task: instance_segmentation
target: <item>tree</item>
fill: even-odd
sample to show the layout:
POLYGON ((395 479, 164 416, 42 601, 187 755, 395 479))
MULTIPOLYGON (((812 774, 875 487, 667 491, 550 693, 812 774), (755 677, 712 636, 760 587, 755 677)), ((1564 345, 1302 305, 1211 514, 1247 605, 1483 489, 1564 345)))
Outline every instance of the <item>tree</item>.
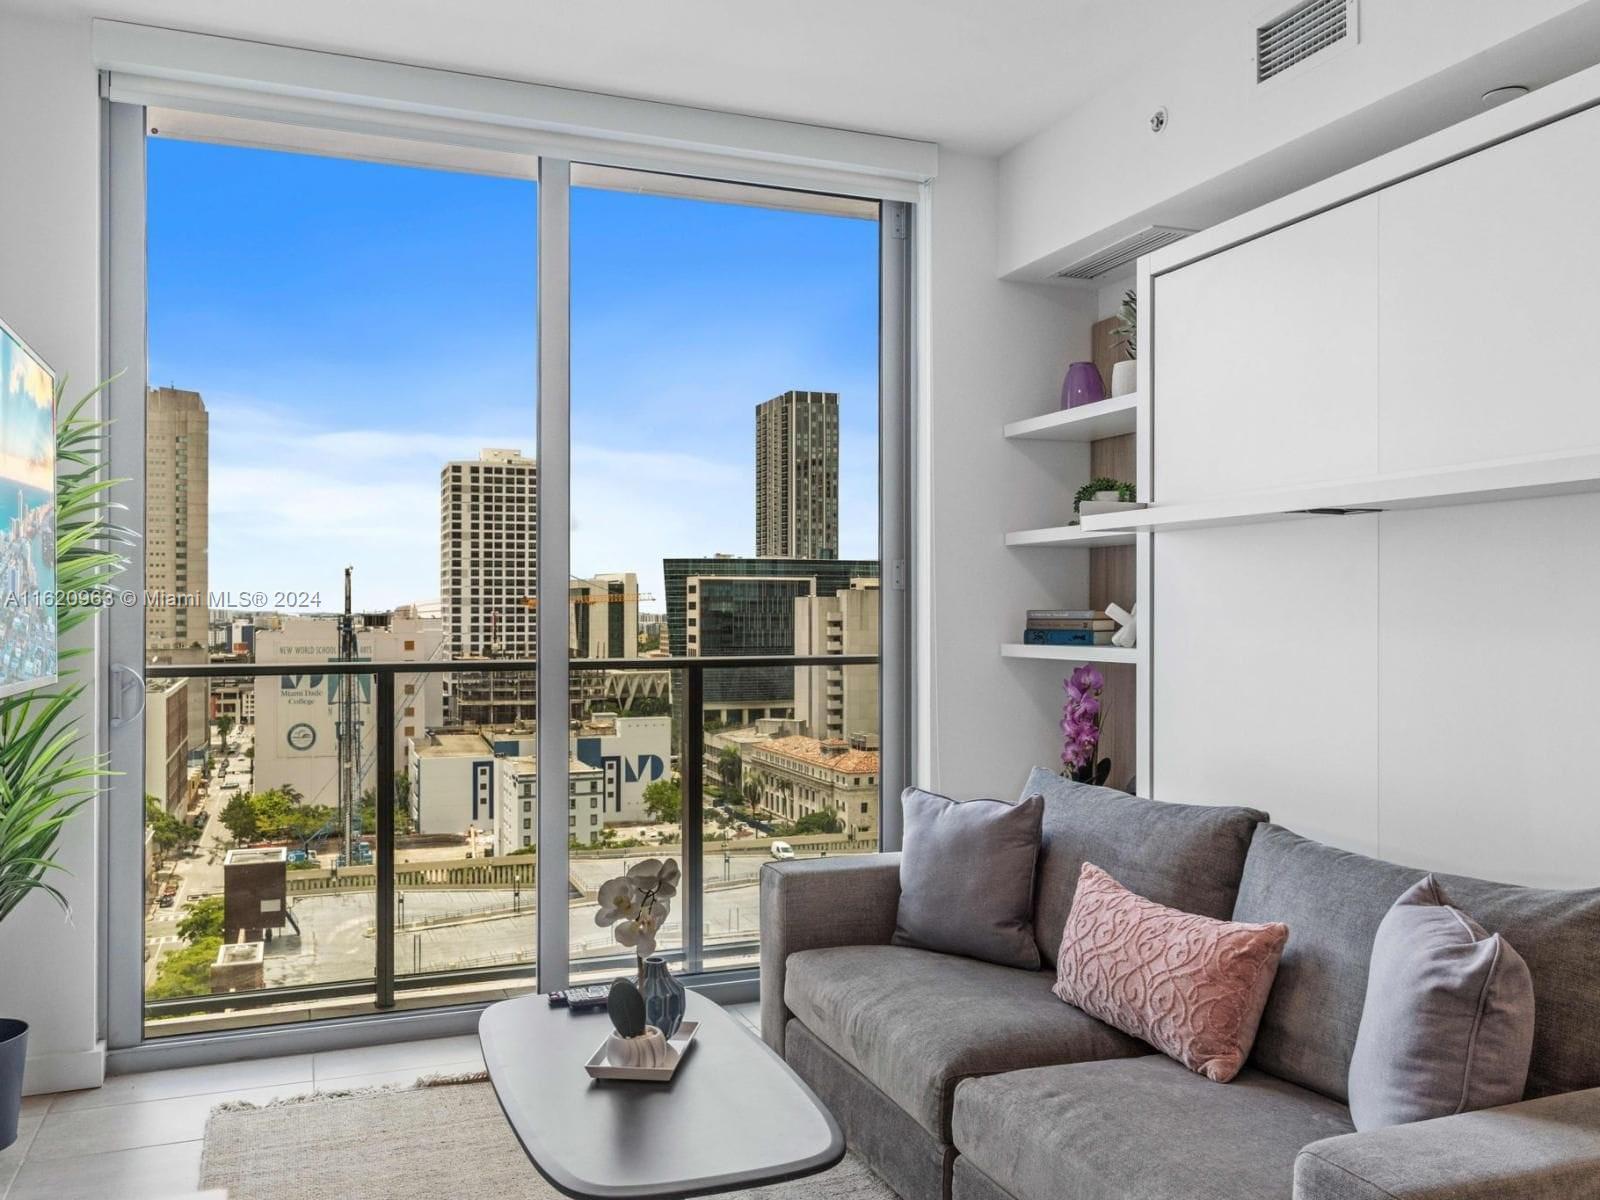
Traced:
POLYGON ((667 697, 639 695, 634 698, 627 710, 627 715, 636 716, 650 716, 671 715, 671 702, 667 697))
POLYGON ((174 853, 191 845, 199 839, 200 831, 188 823, 180 820, 168 813, 158 797, 146 794, 146 822, 155 851, 158 870, 174 853))
POLYGON ((662 779, 647 785, 643 791, 642 796, 645 809, 656 821, 670 824, 679 822, 681 818, 682 806, 680 789, 677 780, 662 779))
POLYGON ((829 810, 818 810, 803 815, 796 820, 791 828, 796 835, 812 834, 832 834, 842 832, 843 826, 838 814, 829 810))
POLYGON ((207 937, 164 957, 159 963, 154 981, 149 986, 146 993, 148 998, 157 999, 211 995, 210 970, 223 943, 220 937, 207 937))
MULTIPOLYGON (((406 834, 412 832, 413 825, 410 804, 411 781, 408 774, 397 772, 393 776, 395 829, 397 834, 406 834)), ((363 831, 372 832, 376 830, 377 820, 377 800, 375 788, 369 788, 362 796, 359 811, 359 818, 363 831)))
POLYGON ((229 734, 235 726, 235 721, 232 716, 225 715, 217 717, 216 726, 220 743, 225 753, 228 746, 227 740, 229 734))
POLYGON ((238 843, 290 840, 309 842, 333 821, 334 811, 328 806, 302 804, 298 793, 291 788, 285 787, 251 795, 239 794, 229 800, 218 816, 238 843))
POLYGON ((717 766, 719 779, 725 791, 734 795, 738 794, 742 773, 742 759, 737 748, 725 747, 719 751, 717 766))
POLYGON ((224 935, 224 902, 222 897, 213 896, 200 899, 192 903, 177 923, 177 934, 192 945, 204 939, 221 939, 224 935))
POLYGON ((220 812, 219 819, 236 842, 248 843, 260 840, 260 829, 252 797, 243 793, 238 793, 231 798, 220 812))

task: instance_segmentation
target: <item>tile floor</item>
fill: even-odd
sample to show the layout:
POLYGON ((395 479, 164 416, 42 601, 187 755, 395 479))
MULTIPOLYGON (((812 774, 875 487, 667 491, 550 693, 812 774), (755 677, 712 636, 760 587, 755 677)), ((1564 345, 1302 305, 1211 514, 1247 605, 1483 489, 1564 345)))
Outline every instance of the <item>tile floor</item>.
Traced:
MULTIPOLYGON (((25 1098, 18 1141, 0 1154, 0 1200, 225 1200, 225 1193, 198 1190, 201 1140, 208 1115, 216 1105, 232 1100, 261 1102, 308 1093, 391 1084, 406 1085, 427 1074, 482 1070, 482 1059, 476 1036, 466 1036, 113 1077, 99 1090, 25 1098)), ((753 1027, 759 1022, 758 1004, 734 1005, 731 1010, 753 1027)))

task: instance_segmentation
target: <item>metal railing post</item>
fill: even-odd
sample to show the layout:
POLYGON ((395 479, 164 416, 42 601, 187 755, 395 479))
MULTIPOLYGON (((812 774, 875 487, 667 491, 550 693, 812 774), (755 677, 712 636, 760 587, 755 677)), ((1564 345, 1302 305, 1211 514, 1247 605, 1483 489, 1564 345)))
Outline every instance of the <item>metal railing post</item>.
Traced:
MULTIPOLYGON (((395 791, 394 762, 395 730, 394 675, 392 671, 376 672, 376 841, 376 943, 375 948, 376 1008, 394 1008, 395 994, 394 940, 395 936, 395 791)), ((346 862, 354 862, 354 847, 346 846, 346 862)))
POLYGON ((698 974, 703 962, 704 924, 703 784, 704 780, 704 669, 698 666, 689 666, 686 671, 685 736, 684 761, 682 765, 683 793, 681 806, 683 869, 683 941, 686 971, 698 974))

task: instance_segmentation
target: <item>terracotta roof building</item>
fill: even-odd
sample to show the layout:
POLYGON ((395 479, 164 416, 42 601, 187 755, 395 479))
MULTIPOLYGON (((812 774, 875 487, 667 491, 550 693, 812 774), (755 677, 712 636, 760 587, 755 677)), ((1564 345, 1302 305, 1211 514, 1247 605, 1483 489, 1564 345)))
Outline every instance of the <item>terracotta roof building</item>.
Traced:
POLYGON ((837 815, 843 831, 858 839, 876 838, 879 791, 879 752, 865 738, 821 740, 803 736, 785 736, 756 743, 744 751, 745 779, 756 784, 756 804, 776 817, 791 822, 821 810, 837 815))

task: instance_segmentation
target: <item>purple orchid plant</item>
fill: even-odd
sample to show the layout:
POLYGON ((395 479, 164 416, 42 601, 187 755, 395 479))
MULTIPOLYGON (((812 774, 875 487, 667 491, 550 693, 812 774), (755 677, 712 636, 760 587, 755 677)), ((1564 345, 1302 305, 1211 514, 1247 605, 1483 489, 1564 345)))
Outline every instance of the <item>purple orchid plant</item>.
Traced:
POLYGON ((1105 682, 1103 675, 1091 665, 1077 667, 1064 682, 1067 697, 1061 723, 1063 738, 1062 757, 1063 773, 1076 782, 1104 785, 1112 765, 1108 758, 1097 759, 1103 715, 1101 700, 1105 682))

